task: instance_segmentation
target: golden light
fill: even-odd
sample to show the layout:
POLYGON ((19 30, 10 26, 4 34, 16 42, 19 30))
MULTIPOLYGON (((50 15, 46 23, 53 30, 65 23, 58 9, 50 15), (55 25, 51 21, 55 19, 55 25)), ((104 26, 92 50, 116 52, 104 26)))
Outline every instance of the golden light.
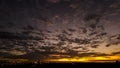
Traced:
POLYGON ((91 57, 92 56, 88 57, 78 57, 70 58, 66 58, 54 59, 50 59, 47 61, 52 62, 115 62, 116 60, 120 60, 120 55, 115 55, 117 56, 103 56, 91 57))
POLYGON ((47 61, 52 62, 88 62, 87 58, 63 58, 59 59, 50 59, 47 61))
POLYGON ((109 60, 105 57, 95 57, 92 59, 97 60, 109 60))
POLYGON ((86 62, 88 60, 85 58, 61 58, 63 59, 59 59, 56 61, 67 62, 86 62))

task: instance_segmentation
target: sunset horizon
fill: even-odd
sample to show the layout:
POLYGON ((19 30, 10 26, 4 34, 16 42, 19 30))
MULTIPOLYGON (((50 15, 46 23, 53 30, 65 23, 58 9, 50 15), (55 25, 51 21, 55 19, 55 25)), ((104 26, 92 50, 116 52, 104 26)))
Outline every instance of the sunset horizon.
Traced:
POLYGON ((118 64, 120 63, 120 0, 0 0, 0 66, 5 66, 9 67, 9 65, 14 67, 15 65, 16 67, 23 66, 36 66, 41 67, 39 66, 53 65, 54 67, 54 64, 60 66, 62 66, 58 64, 63 64, 75 66, 78 66, 86 64, 86 66, 90 64, 92 65, 97 64, 102 64, 102 63, 107 65, 118 64))

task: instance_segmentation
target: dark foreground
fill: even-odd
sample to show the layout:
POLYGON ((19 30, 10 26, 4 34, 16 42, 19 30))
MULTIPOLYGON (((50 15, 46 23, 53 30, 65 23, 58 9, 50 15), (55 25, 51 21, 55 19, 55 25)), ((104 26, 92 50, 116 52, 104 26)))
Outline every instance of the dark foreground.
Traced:
POLYGON ((115 68, 120 68, 120 63, 40 63, 36 64, 32 63, 25 63, 21 64, 6 64, 8 65, 4 64, 0 64, 0 68, 64 68, 62 67, 69 68, 87 68, 85 67, 92 68, 90 67, 95 68, 102 68, 107 67, 108 68, 108 67, 112 68, 110 67, 115 68))

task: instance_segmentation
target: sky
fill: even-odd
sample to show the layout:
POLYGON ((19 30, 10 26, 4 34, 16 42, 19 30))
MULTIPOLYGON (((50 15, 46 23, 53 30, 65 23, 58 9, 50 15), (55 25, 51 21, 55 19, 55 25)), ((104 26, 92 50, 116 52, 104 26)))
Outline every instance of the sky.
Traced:
POLYGON ((120 0, 0 0, 0 58, 16 59, 20 59, 37 60, 44 61, 42 60, 57 61, 87 61, 92 60, 90 61, 107 60, 120 60, 120 7, 120 0))

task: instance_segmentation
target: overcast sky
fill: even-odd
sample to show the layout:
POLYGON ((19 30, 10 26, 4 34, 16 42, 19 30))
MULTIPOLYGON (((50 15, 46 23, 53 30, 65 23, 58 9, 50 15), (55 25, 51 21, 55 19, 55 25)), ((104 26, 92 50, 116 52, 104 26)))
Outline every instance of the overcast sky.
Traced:
POLYGON ((116 56, 120 55, 120 1, 118 0, 28 0, 1 0, 0 3, 0 57, 7 58, 13 58, 13 59, 17 58, 34 59, 61 58, 79 57, 96 56, 116 56))

